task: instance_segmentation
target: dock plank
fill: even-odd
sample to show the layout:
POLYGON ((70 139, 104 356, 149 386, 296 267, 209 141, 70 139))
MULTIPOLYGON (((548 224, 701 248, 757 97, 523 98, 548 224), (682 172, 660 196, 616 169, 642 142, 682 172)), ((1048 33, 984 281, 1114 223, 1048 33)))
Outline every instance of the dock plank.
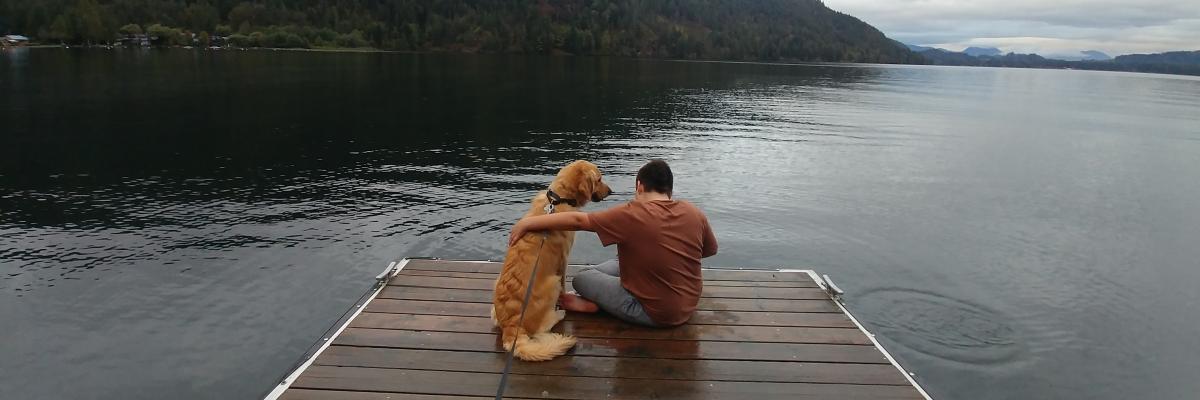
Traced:
MULTIPOLYGON (((741 280, 787 282, 813 282, 812 278, 804 273, 781 272, 770 270, 741 270, 719 269, 706 269, 701 272, 705 280, 741 280)), ((410 260, 409 264, 405 266, 405 270, 456 272, 475 273, 498 273, 502 265, 498 263, 463 262, 452 261, 410 260)), ((568 265, 568 274, 572 275, 583 267, 578 265, 568 265)))
MULTIPOLYGON (((841 313, 836 305, 828 300, 745 299, 701 298, 697 306, 697 310, 728 311, 794 312, 828 312, 841 313)), ((378 298, 393 299, 484 303, 491 304, 493 295, 490 291, 410 287, 398 287, 388 286, 381 291, 378 298)))
MULTIPOLYGON (((689 319, 688 324, 701 325, 789 326, 806 327, 830 327, 855 328, 853 322, 842 313, 793 313, 759 312, 717 311, 699 310, 689 319)), ((367 306, 366 312, 408 314, 483 317, 490 317, 491 303, 474 303, 384 299, 377 299, 367 306)), ((568 313, 567 321, 606 319, 610 317, 602 313, 594 314, 568 313)))
MULTIPOLYGON (((869 345, 870 341, 856 329, 846 328, 782 327, 703 325, 685 325, 668 329, 642 327, 611 319, 562 321, 555 331, 582 337, 605 338, 624 338, 654 340, 696 340, 719 341, 798 343, 854 344, 869 345)), ((494 326, 490 318, 432 315, 392 314, 363 312, 349 326, 360 328, 418 330, 444 332, 492 333, 494 326)))
MULTIPOLYGON (((872 385, 907 385, 907 381, 889 364, 845 364, 712 360, 697 360, 603 357, 575 355, 571 357, 561 357, 546 362, 513 364, 513 374, 566 376, 631 378, 635 379, 774 382, 840 383, 872 385)), ((403 369, 422 369, 467 372, 493 372, 503 370, 506 358, 506 353, 465 352, 433 350, 368 348, 344 346, 334 346, 325 352, 314 364, 321 365, 403 369)))
MULTIPOLYGON (((806 287, 811 288, 818 287, 815 282, 810 280, 804 281, 758 281, 746 279, 718 279, 708 276, 704 276, 704 285, 711 286, 754 287, 778 287, 801 288, 806 287)), ((483 273, 459 272, 433 271, 419 270, 406 270, 403 275, 406 276, 423 276, 490 280, 494 281, 497 277, 498 273, 491 272, 483 273)), ((575 271, 570 271, 566 279, 568 281, 572 281, 575 271)))
MULTIPOLYGON (((888 364, 887 360, 874 346, 854 345, 787 343, 748 343, 701 341, 675 341, 663 340, 649 341, 620 338, 596 338, 578 337, 577 345, 567 354, 635 358, 640 357, 695 360, 702 359, 726 360, 816 362, 835 363, 865 363, 888 364)), ((348 328, 335 340, 334 345, 486 352, 503 353, 497 335, 490 333, 435 332, 411 330, 348 328)))
MULTIPOLYGON (((920 398, 912 388, 901 386, 758 382, 693 381, 579 377, 573 376, 511 375, 506 393, 516 397, 528 397, 570 399, 712 399, 735 398, 772 399, 915 399, 920 398)), ((292 385, 299 388, 477 396, 494 395, 500 379, 500 374, 352 367, 313 366, 292 385)))
MULTIPOLYGON (((767 299, 790 300, 820 300, 828 302, 828 295, 820 289, 810 288, 760 288, 738 287, 705 287, 700 299, 767 299)), ((427 300, 438 300, 490 302, 492 297, 492 289, 470 289, 422 286, 422 281, 406 280, 396 285, 390 285, 384 289, 384 298, 416 298, 395 296, 413 296, 419 294, 429 297, 445 294, 439 298, 423 298, 427 300)), ((572 284, 567 283, 567 290, 573 290, 572 284)))
MULTIPOLYGON (((716 298, 725 298, 802 299, 827 299, 828 295, 822 290, 818 288, 745 287, 715 286, 705 285, 701 297, 716 298)), ((401 275, 391 281, 388 286, 407 287, 416 287, 450 289, 479 290, 491 292, 494 288, 494 281, 477 279, 449 277, 423 276, 413 276, 401 275)), ((566 289, 573 290, 569 282, 566 289)))

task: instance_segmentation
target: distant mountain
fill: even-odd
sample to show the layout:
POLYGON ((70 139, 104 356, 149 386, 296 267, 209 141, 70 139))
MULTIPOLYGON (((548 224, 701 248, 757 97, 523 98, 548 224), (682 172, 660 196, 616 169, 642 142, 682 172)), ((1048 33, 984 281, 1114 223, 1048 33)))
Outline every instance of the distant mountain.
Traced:
POLYGON ((1152 54, 1135 54, 1118 56, 1114 60, 1115 63, 1132 65, 1137 64, 1153 64, 1157 63, 1162 64, 1200 65, 1200 51, 1177 51, 1171 52, 1152 54))
POLYGON ((1003 54, 1001 50, 993 47, 968 47, 961 52, 971 56, 979 57, 980 56, 999 56, 1003 54))
POLYGON ((1176 74, 1200 75, 1200 51, 1184 51, 1153 54, 1139 54, 1119 56, 1114 59, 1098 59, 1094 60, 1082 59, 1083 56, 1094 57, 1106 56, 1106 54, 1096 51, 1081 52, 1081 58, 1077 60, 1066 60, 1049 58, 1034 54, 1024 54, 1010 53, 1003 55, 973 56, 963 52, 953 52, 937 48, 917 53, 928 62, 935 65, 976 66, 999 67, 1040 68, 1098 70, 1176 74))
POLYGON ((1154 54, 1135 54, 1118 56, 1110 62, 1103 63, 1115 65, 1114 70, 1118 70, 1142 72, 1176 74, 1200 75, 1200 51, 1178 51, 1154 54))
POLYGON ((961 52, 954 52, 942 49, 933 49, 918 53, 933 65, 967 65, 972 66, 977 65, 981 65, 981 59, 961 52))
POLYGON ((1110 60, 1113 58, 1107 54, 1100 51, 1092 50, 1087 50, 1080 53, 1084 56, 1083 60, 1099 61, 1110 60))
POLYGON ((901 43, 903 46, 907 48, 911 51, 920 53, 926 51, 933 50, 936 48, 909 44, 905 43, 901 43))
POLYGON ((1105 61, 1113 59, 1110 56, 1103 52, 1092 50, 1088 50, 1073 54, 1052 54, 1044 55, 1045 58, 1057 60, 1072 61, 1105 61))

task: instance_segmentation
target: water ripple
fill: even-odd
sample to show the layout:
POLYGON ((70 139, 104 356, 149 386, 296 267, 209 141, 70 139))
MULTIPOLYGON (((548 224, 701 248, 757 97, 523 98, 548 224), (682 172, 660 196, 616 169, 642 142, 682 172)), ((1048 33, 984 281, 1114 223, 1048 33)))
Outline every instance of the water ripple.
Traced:
POLYGON ((861 293, 854 302, 861 307, 886 311, 869 320, 871 325, 878 326, 881 333, 910 349, 932 357, 970 364, 997 367, 1003 363, 1016 361, 1025 350, 1019 339, 1020 335, 1011 319, 982 305, 948 297, 931 292, 906 289, 881 289, 861 293))

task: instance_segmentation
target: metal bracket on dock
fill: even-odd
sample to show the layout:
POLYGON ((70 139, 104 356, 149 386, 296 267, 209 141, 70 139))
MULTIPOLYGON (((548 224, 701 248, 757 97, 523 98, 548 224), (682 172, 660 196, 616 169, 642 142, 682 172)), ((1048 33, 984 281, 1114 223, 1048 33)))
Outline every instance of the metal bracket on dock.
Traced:
POLYGON ((392 261, 384 271, 375 277, 377 284, 384 285, 395 275, 398 270, 398 262, 392 261))
POLYGON ((827 274, 821 276, 821 278, 825 283, 824 287, 827 293, 836 299, 840 299, 840 298, 845 292, 836 285, 827 274))

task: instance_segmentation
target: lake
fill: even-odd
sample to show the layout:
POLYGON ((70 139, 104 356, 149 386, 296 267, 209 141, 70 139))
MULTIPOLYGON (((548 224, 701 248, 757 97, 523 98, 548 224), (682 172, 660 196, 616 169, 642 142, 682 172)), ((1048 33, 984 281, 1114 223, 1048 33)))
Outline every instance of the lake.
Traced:
MULTIPOLYGON (((597 211, 631 199, 635 170, 652 157, 668 159, 676 174, 676 195, 706 210, 720 243, 720 254, 705 261, 709 267, 807 267, 832 276, 847 292, 847 305, 936 399, 1184 399, 1200 391, 1200 78, 1080 71, 865 65, 780 65, 592 58, 233 51, 28 49, 0 52, 0 356, 0 392, 8 399, 81 398, 255 398, 263 395, 369 286, 388 261, 414 255, 459 259, 501 259, 508 229, 559 167, 574 159, 594 160, 618 194, 590 208, 597 211)), ((587 233, 580 234, 571 259, 594 264, 616 255, 587 233)))

